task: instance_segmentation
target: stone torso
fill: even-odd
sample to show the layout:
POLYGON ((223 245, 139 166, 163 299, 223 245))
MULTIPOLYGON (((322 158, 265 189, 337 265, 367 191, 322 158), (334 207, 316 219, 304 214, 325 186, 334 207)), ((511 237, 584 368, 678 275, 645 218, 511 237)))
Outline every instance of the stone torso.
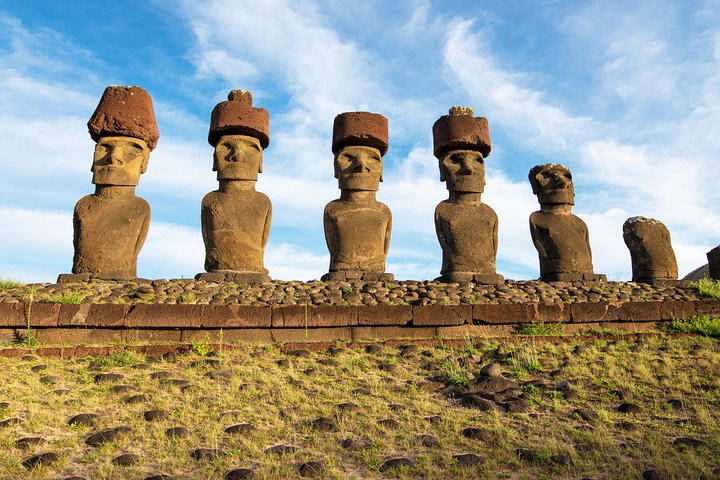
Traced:
POLYGON ((444 201, 437 205, 435 212, 435 223, 437 235, 443 252, 443 261, 441 274, 452 272, 495 273, 495 265, 497 249, 497 235, 498 221, 497 216, 492 208, 484 204, 463 204, 444 201))
POLYGON ((134 196, 105 198, 94 195, 84 196, 76 205, 74 212, 74 241, 75 253, 73 263, 73 274, 88 273, 95 275, 132 278, 136 276, 137 256, 146 238, 150 220, 150 206, 144 199, 134 196))
POLYGON ((530 215, 530 227, 532 238, 539 255, 540 270, 541 278, 548 274, 561 273, 583 273, 592 274, 593 270, 587 225, 578 217, 571 214, 564 215, 550 214, 539 210, 530 215))
POLYGON ((384 272, 387 247, 389 240, 391 224, 391 213, 388 207, 381 202, 353 203, 340 200, 334 200, 325 206, 324 217, 324 223, 326 238, 330 252, 330 271, 353 270, 358 270, 370 272, 384 272))
POLYGON ((209 272, 221 270, 268 273, 263 264, 264 249, 267 243, 271 219, 271 203, 268 197, 262 193, 253 190, 224 193, 217 191, 208 193, 203 199, 201 210, 202 231, 206 249, 205 269, 209 272))

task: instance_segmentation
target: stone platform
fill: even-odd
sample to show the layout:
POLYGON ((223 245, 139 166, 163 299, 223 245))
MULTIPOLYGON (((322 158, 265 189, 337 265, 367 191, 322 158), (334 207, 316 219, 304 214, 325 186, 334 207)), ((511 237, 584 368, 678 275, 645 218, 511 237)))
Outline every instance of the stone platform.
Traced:
POLYGON ((218 284, 184 280, 157 280, 151 281, 81 283, 77 284, 41 284, 4 291, 0 296, 0 341, 10 347, 16 332, 22 334, 28 323, 41 345, 71 345, 144 342, 183 342, 202 341, 231 344, 236 342, 283 343, 320 343, 382 339, 455 339, 512 335, 519 324, 531 322, 561 323, 563 333, 570 334, 595 331, 651 331, 661 322, 701 315, 720 315, 720 300, 699 298, 690 283, 659 287, 619 282, 591 284, 544 284, 540 282, 509 282, 501 285, 443 284, 432 282, 359 283, 277 282, 259 285, 218 284), (255 300, 249 304, 234 303, 250 296, 255 300), (175 303, 179 300, 196 303, 175 303))

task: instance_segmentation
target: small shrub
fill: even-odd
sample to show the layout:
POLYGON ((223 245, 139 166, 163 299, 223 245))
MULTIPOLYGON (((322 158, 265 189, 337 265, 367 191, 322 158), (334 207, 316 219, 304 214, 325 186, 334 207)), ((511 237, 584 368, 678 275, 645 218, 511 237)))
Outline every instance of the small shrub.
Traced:
POLYGON ((13 338, 12 343, 18 346, 28 348, 32 348, 37 347, 39 343, 34 334, 29 327, 23 334, 17 330, 13 331, 13 338))
POLYGON ((563 327, 561 323, 546 323, 541 321, 539 322, 534 322, 518 324, 515 327, 515 332, 520 335, 537 336, 544 336, 561 335, 563 332, 563 327))
POLYGON ((715 280, 707 278, 702 278, 697 281, 695 285, 698 292, 701 297, 709 297, 713 298, 720 299, 720 280, 715 280))
POLYGON ((720 338, 720 317, 704 315, 691 317, 687 319, 675 319, 668 323, 661 324, 660 329, 667 333, 696 333, 715 338, 720 338))
POLYGON ((209 334, 205 339, 201 340, 195 340, 191 341, 191 351, 197 355, 205 357, 210 355, 213 351, 209 346, 209 334))
POLYGON ((8 290, 19 287, 25 285, 21 282, 9 279, 0 279, 0 290, 8 290))

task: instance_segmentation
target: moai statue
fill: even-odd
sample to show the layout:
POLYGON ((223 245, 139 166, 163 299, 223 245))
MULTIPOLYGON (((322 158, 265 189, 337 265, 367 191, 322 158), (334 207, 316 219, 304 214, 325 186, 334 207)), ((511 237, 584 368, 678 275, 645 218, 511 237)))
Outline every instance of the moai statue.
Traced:
POLYGON ((202 233, 206 249, 205 268, 208 273, 197 274, 196 279, 212 281, 234 281, 240 283, 259 283, 271 281, 264 266, 264 250, 268 241, 271 222, 271 202, 267 196, 255 190, 258 173, 262 173, 262 152, 269 144, 269 115, 266 109, 253 107, 251 92, 243 90, 232 90, 228 96, 228 101, 220 102, 212 111, 208 142, 214 147, 213 170, 217 172, 220 189, 207 194, 202 201, 201 212, 202 233))
POLYGON ((718 246, 707 252, 708 264, 708 274, 710 279, 720 280, 720 246, 718 246))
POLYGON ((95 186, 95 193, 84 197, 76 204, 73 217, 74 235, 74 254, 72 274, 61 274, 57 282, 87 281, 93 278, 119 280, 136 279, 137 257, 146 238, 150 221, 150 205, 143 199, 134 195, 141 174, 146 171, 150 153, 156 147, 159 136, 150 95, 142 88, 135 86, 109 86, 105 90, 99 103, 88 123, 90 136, 96 143, 92 168, 92 182, 95 186))
POLYGON ((532 238, 539 255, 540 273, 540 280, 548 282, 559 281, 567 282, 578 281, 606 281, 606 275, 593 273, 592 259, 587 226, 580 218, 572 214, 572 207, 574 203, 574 188, 570 171, 566 166, 558 164, 545 164, 533 167, 529 173, 529 180, 541 206, 540 210, 532 213, 530 217, 530 229, 532 238))
POLYGON ((433 126, 434 155, 439 159, 440 180, 446 182, 450 197, 437 205, 435 212, 435 228, 443 253, 441 275, 435 281, 450 282, 471 282, 493 284, 504 282, 503 276, 496 274, 496 258, 498 246, 498 218, 493 209, 480 201, 485 184, 485 170, 484 159, 490 154, 491 148, 487 119, 483 117, 473 117, 474 111, 469 107, 456 106, 451 108, 448 115, 441 116, 433 126))
POLYGON ((337 115, 334 121, 332 148, 334 155, 334 170, 341 192, 340 198, 327 204, 324 211, 324 230, 330 257, 329 273, 323 275, 322 280, 345 280, 358 279, 375 281, 394 279, 393 275, 385 273, 385 263, 390 241, 391 225, 391 212, 386 205, 376 200, 376 192, 382 179, 382 157, 388 150, 388 121, 383 115, 367 112, 347 112, 337 115))
POLYGON ((623 225, 623 238, 630 251, 632 264, 632 281, 636 282, 654 284, 672 284, 678 279, 678 269, 675 255, 671 244, 670 233, 664 224, 657 220, 639 216, 627 219, 623 225))

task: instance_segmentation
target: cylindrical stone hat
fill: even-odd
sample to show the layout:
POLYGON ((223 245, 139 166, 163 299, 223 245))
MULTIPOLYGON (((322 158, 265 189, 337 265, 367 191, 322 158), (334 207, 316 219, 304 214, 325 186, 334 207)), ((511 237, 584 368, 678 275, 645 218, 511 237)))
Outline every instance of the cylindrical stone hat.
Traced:
POLYGON ((103 136, 125 136, 143 139, 152 151, 156 146, 159 138, 159 133, 154 114, 152 99, 146 90, 137 86, 107 86, 97 107, 87 124, 91 138, 96 142, 103 136))
POLYGON ((453 149, 463 149, 479 151, 485 157, 489 156, 491 149, 491 144, 487 119, 483 117, 473 117, 474 112, 471 107, 456 106, 449 109, 449 115, 442 116, 434 123, 433 130, 434 154, 439 160, 446 151, 453 149))
POLYGON ((346 146, 367 146, 377 148, 382 156, 388 151, 388 122, 387 118, 380 114, 368 112, 344 112, 336 116, 334 120, 333 131, 332 150, 333 154, 337 154, 340 149, 346 146))
POLYGON ((268 147, 270 139, 270 123, 268 110, 261 108, 254 108, 252 93, 246 90, 232 90, 228 95, 228 100, 218 103, 212 111, 208 139, 210 145, 215 146, 222 135, 245 135, 254 137, 258 139, 263 149, 268 147))

